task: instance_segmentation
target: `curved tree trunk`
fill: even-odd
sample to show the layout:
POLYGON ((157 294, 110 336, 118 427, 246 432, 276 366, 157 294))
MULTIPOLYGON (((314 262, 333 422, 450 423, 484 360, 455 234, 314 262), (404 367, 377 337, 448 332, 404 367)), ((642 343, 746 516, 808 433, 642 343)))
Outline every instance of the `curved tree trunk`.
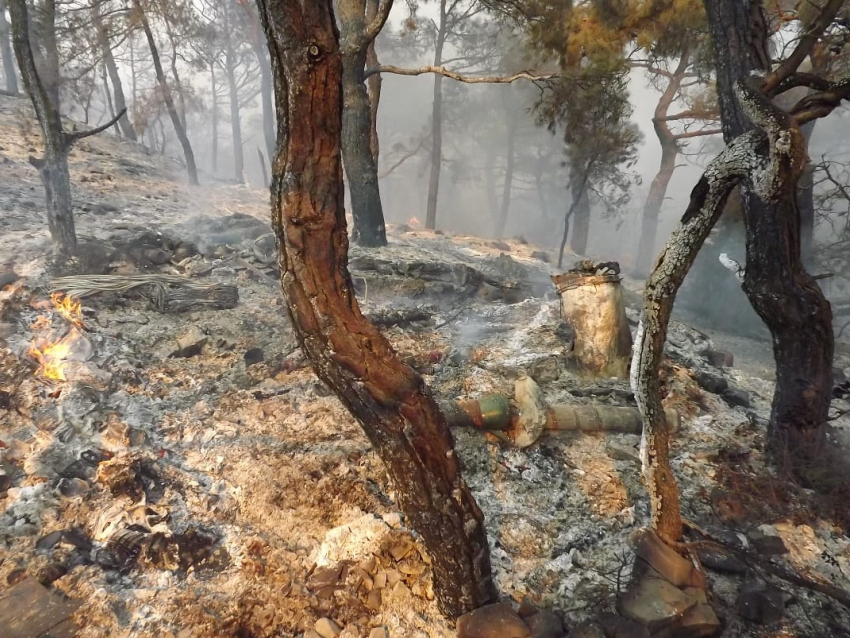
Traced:
POLYGON ((17 95, 19 91, 11 44, 9 26, 6 19, 6 8, 7 4, 6 0, 0 0, 0 55, 3 61, 4 75, 7 92, 12 95, 17 95))
POLYGON ((647 273, 651 267, 654 255, 659 215, 665 198, 667 189, 675 169, 675 164, 678 153, 678 146, 672 137, 662 137, 656 124, 656 129, 661 143, 662 153, 659 170, 652 182, 643 209, 641 232, 639 243, 637 269, 640 274, 647 273))
POLYGON ((347 266, 348 243, 345 222, 340 146, 342 134, 342 69, 331 0, 259 0, 261 17, 267 36, 275 80, 278 141, 271 190, 273 227, 277 236, 283 293, 297 337, 318 376, 329 385, 362 426, 385 465, 395 487, 399 506, 422 538, 432 560, 436 599, 442 611, 453 618, 495 598, 483 516, 462 477, 447 423, 421 377, 399 359, 384 336, 360 312, 347 266))
MULTIPOLYGON (((113 88, 115 112, 126 111, 126 101, 120 76, 110 43, 108 33, 100 12, 101 0, 95 0, 92 4, 92 12, 94 25, 97 32, 98 43, 100 47, 104 65, 113 88)), ((121 132, 129 140, 136 141, 136 134, 126 113, 117 121, 121 132)))
MULTIPOLYGON (((747 265, 743 288, 755 310, 770 330, 773 340, 777 380, 772 405, 769 432, 769 448, 775 461, 783 465, 790 459, 799 469, 815 460, 823 443, 832 389, 831 374, 834 350, 831 308, 817 284, 805 270, 800 257, 800 217, 794 189, 786 200, 765 204, 748 188, 743 188, 747 234, 747 265)), ((749 76, 753 70, 768 71, 771 67, 768 43, 768 29, 761 4, 748 0, 712 0, 705 3, 717 68, 717 82, 724 136, 727 142, 751 128, 751 124, 733 94, 733 84, 736 79, 749 76)))

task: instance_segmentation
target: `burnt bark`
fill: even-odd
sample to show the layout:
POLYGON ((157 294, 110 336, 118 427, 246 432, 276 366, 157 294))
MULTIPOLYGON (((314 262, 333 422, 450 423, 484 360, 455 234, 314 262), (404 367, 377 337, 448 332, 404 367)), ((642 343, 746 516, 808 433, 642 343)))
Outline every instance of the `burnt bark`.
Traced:
POLYGON ((384 216, 380 193, 376 157, 373 151, 372 130, 372 106, 365 82, 364 73, 369 46, 374 41, 366 36, 367 26, 366 4, 364 0, 343 0, 339 3, 340 21, 340 40, 343 68, 343 126, 342 151, 350 194, 353 219, 352 241, 364 246, 384 246, 387 242, 384 216))
MULTIPOLYGON (((120 76, 116 62, 113 55, 108 32, 100 11, 101 5, 101 0, 95 0, 92 4, 92 11, 93 21, 97 34, 98 43, 100 47, 104 65, 112 85, 113 102, 115 112, 126 111, 126 101, 120 76)), ((122 134, 128 139, 136 142, 137 136, 126 113, 118 121, 118 126, 122 134)))
POLYGON ((158 83, 162 92, 164 103, 184 153, 190 185, 199 185, 198 177, 193 150, 185 129, 176 108, 161 62, 157 46, 146 14, 138 0, 134 0, 134 7, 139 19, 146 37, 152 58, 158 83))
POLYGON ((6 90, 11 95, 18 95, 19 91, 15 66, 13 62, 13 56, 11 44, 9 25, 6 19, 6 10, 7 4, 6 0, 0 0, 0 57, 2 57, 6 90))
POLYGON ((461 476, 453 441, 445 420, 422 378, 400 360, 379 330, 361 315, 347 267, 348 242, 346 233, 340 145, 342 134, 342 66, 331 0, 257 0, 270 51, 275 85, 278 126, 278 154, 274 161, 271 191, 273 224, 278 242, 283 294, 298 340, 318 375, 334 392, 360 423, 384 463, 396 489, 399 506, 422 538, 432 560, 437 601, 442 611, 453 618, 495 598, 482 514, 461 476))
MULTIPOLYGON (((771 410, 768 447, 774 460, 784 465, 789 461, 799 469, 813 460, 823 445, 832 388, 831 374, 834 349, 831 308, 815 280, 805 271, 800 254, 800 212, 796 204, 796 175, 794 184, 786 184, 790 197, 765 204, 746 183, 742 188, 747 239, 747 264, 743 288, 754 309, 768 327, 772 335, 777 380, 771 410)), ((717 71, 717 85, 724 136, 727 142, 753 128, 733 94, 733 84, 736 79, 749 76, 752 71, 768 72, 770 68, 767 23, 760 3, 747 0, 714 0, 705 2, 717 71)))

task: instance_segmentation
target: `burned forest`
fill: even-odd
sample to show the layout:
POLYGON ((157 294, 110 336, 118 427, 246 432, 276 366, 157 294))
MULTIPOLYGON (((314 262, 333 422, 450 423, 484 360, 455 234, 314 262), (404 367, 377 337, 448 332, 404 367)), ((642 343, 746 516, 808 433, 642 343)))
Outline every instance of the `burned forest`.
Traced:
POLYGON ((850 638, 850 0, 680 0, 601 2, 572 0, 0 0, 0 638, 680 638, 850 638))

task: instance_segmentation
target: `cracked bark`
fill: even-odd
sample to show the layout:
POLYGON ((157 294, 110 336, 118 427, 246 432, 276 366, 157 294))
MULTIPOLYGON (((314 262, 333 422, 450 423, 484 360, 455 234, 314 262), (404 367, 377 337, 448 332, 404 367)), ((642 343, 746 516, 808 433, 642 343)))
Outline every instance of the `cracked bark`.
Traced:
POLYGON ((272 220, 278 242, 282 287, 287 307, 300 343, 320 379, 328 385, 360 423, 386 467, 395 488, 399 506, 423 540, 433 564, 435 593, 440 610, 454 618, 496 598, 491 573, 488 545, 481 512, 463 479, 446 422, 422 378, 400 360, 383 335, 360 313, 347 265, 348 244, 345 223, 340 145, 342 134, 342 66, 331 0, 257 0, 271 56, 278 123, 278 149, 272 172, 272 220))

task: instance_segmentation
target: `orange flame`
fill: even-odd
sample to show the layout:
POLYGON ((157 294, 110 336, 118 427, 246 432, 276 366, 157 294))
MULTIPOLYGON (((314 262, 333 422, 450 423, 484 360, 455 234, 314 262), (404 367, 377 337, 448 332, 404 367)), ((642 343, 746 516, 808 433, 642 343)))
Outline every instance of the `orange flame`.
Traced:
POLYGON ((66 296, 62 292, 51 293, 51 301, 56 311, 75 327, 80 328, 84 327, 82 320, 82 309, 81 302, 75 301, 72 297, 66 296))
POLYGON ((66 380, 65 371, 65 360, 72 352, 74 343, 79 337, 77 330, 73 329, 60 340, 50 343, 46 339, 40 338, 30 346, 29 353, 39 364, 38 374, 50 380, 66 380))

